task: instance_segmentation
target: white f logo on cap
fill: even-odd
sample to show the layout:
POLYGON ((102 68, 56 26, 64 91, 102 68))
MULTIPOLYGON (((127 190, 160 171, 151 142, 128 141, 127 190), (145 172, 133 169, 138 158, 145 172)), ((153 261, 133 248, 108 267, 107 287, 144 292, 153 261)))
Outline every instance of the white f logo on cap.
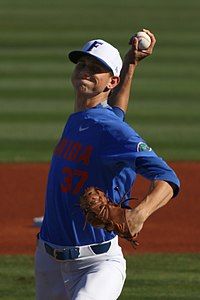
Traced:
POLYGON ((96 41, 91 45, 90 46, 87 50, 89 52, 95 47, 96 48, 103 44, 102 42, 96 41))

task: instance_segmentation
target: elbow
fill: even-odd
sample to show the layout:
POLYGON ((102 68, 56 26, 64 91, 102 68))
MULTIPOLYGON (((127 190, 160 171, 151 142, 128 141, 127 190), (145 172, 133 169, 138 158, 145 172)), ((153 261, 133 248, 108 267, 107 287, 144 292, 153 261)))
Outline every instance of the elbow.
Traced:
POLYGON ((177 183, 169 181, 166 181, 171 187, 173 191, 172 199, 173 198, 175 198, 178 194, 180 190, 180 184, 179 179, 177 183))

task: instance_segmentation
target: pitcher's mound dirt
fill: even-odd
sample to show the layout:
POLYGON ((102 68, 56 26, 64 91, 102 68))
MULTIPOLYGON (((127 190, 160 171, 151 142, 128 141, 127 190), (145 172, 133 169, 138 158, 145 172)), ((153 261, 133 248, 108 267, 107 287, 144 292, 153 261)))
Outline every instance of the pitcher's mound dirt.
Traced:
MULTIPOLYGON (((35 246, 35 236, 39 229, 33 226, 33 217, 42 215, 44 208, 45 189, 49 165, 47 164, 32 164, 0 164, 0 179, 1 184, 0 189, 1 202, 0 219, 0 254, 33 254, 35 246)), ((119 240, 125 253, 162 252, 200 252, 200 236, 199 232, 200 224, 200 187, 200 163, 175 162, 169 164, 174 168, 181 181, 181 191, 179 195, 176 199, 170 201, 170 203, 153 214, 146 222, 139 236, 140 245, 135 252, 129 242, 119 240)), ((133 192, 134 196, 141 199, 148 187, 148 183, 139 177, 133 192)))

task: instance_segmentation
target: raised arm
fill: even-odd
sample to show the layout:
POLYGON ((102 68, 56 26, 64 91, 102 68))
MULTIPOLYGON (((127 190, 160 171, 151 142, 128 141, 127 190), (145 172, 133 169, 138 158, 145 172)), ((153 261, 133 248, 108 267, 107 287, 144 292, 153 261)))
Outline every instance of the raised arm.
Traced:
POLYGON ((131 38, 129 43, 131 47, 125 55, 122 70, 120 76, 120 82, 116 88, 113 91, 108 100, 109 104, 113 107, 116 106, 123 110, 125 112, 127 111, 130 95, 132 83, 136 67, 141 60, 152 54, 154 46, 156 42, 155 35, 148 30, 144 29, 142 30, 147 33, 150 37, 151 39, 151 43, 150 47, 146 50, 138 50, 138 40, 135 36, 131 38))

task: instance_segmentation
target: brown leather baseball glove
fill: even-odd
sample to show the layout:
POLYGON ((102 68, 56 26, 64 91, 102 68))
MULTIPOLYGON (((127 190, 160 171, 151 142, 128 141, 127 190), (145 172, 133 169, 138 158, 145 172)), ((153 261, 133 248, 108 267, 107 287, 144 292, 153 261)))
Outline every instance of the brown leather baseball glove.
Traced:
POLYGON ((83 194, 80 198, 80 206, 83 210, 86 217, 86 221, 95 227, 104 229, 108 231, 113 231, 121 237, 126 239, 131 242, 134 247, 140 244, 136 240, 137 234, 131 232, 130 224, 132 223, 127 218, 127 211, 130 211, 132 209, 123 208, 119 205, 112 203, 102 190, 95 187, 90 187, 85 190, 83 194))

